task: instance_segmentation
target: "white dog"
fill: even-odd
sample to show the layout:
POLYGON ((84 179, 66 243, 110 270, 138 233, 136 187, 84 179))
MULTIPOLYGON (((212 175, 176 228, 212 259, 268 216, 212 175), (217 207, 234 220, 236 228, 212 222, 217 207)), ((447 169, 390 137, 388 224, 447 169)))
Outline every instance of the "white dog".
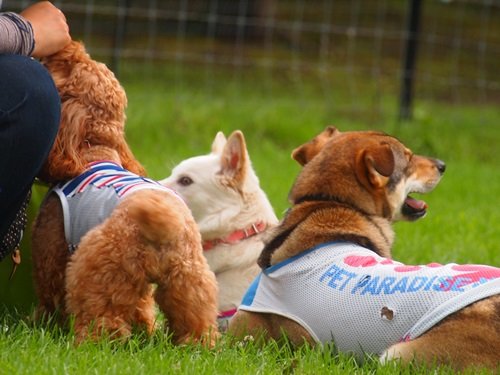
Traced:
POLYGON ((251 165, 243 133, 237 130, 232 133, 227 140, 222 132, 218 132, 212 144, 212 153, 190 158, 183 161, 174 168, 171 175, 160 182, 178 193, 184 199, 191 210, 202 236, 204 252, 210 267, 215 274, 219 285, 219 323, 222 329, 229 319, 236 311, 246 290, 260 270, 256 261, 263 247, 263 232, 277 224, 278 220, 266 195, 260 187, 258 179, 251 165))

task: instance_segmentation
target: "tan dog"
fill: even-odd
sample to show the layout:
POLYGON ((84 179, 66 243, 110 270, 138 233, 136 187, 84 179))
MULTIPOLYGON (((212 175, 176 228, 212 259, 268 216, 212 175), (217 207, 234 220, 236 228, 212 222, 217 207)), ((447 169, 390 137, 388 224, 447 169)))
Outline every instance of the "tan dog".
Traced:
POLYGON ((200 235, 188 207, 176 194, 158 183, 142 177, 144 170, 133 156, 125 140, 124 131, 126 99, 125 92, 110 70, 103 64, 93 61, 80 43, 72 42, 67 48, 43 61, 53 77, 62 100, 61 124, 55 144, 39 177, 53 185, 43 203, 33 227, 32 245, 35 289, 38 299, 37 316, 58 311, 64 316, 72 313, 75 317, 75 329, 78 342, 87 337, 95 338, 103 333, 121 337, 129 336, 133 326, 141 326, 150 334, 155 326, 155 299, 164 314, 175 343, 202 340, 211 344, 216 337, 217 291, 215 276, 210 270, 202 252, 200 235), (153 298, 153 284, 157 285, 153 298))
POLYGON ((266 339, 280 337, 283 333, 296 345, 306 342, 313 344, 331 342, 341 351, 362 357, 366 354, 380 355, 383 361, 398 358, 405 362, 446 363, 458 369, 473 365, 495 368, 500 360, 500 269, 488 266, 470 265, 448 265, 406 266, 391 259, 391 248, 394 236, 391 224, 397 220, 415 220, 425 215, 427 206, 424 202, 412 198, 407 194, 429 192, 437 185, 445 168, 444 162, 414 154, 398 140, 385 134, 374 132, 341 132, 330 126, 312 141, 294 150, 293 155, 304 167, 291 190, 289 197, 293 205, 266 245, 259 259, 263 271, 247 293, 228 330, 237 337, 251 334, 266 339))
POLYGON ((212 144, 212 152, 208 154, 189 158, 178 164, 172 171, 171 175, 161 182, 182 196, 191 210, 199 228, 202 237, 204 253, 210 267, 215 273, 219 288, 219 324, 221 328, 226 328, 228 319, 234 315, 243 295, 254 278, 260 271, 257 260, 263 247, 264 232, 275 226, 278 221, 266 194, 261 188, 257 177, 251 163, 243 133, 237 129, 227 139, 222 132, 218 132, 212 144))

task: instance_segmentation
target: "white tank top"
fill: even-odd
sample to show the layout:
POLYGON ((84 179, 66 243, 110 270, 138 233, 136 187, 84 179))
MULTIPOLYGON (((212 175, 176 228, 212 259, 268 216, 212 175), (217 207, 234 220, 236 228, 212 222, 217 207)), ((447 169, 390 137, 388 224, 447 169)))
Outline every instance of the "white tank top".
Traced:
POLYGON ((364 354, 380 354, 394 343, 414 339, 454 312, 478 300, 500 293, 500 268, 480 265, 434 264, 410 266, 379 256, 367 249, 353 244, 336 242, 319 246, 266 269, 253 282, 243 299, 240 310, 277 314, 291 319, 303 326, 318 343, 333 342, 339 351, 356 354, 359 358, 364 354))

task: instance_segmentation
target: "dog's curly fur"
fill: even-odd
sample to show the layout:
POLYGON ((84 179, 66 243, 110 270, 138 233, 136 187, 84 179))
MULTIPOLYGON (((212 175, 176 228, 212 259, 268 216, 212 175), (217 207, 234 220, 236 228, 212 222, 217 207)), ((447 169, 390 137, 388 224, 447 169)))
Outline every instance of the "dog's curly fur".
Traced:
POLYGON ((97 160, 120 160, 124 168, 134 173, 141 175, 145 175, 145 170, 135 158, 125 140, 124 130, 125 122, 125 109, 127 105, 127 98, 125 92, 113 74, 104 64, 92 60, 85 50, 82 44, 78 42, 71 42, 68 46, 56 54, 41 60, 49 71, 61 96, 61 115, 60 128, 54 144, 48 157, 38 177, 43 181, 50 183, 64 181, 79 175, 85 170, 88 163, 97 160))
MULTIPOLYGON (((97 337, 103 333, 118 337, 127 337, 134 326, 143 327, 150 334, 155 326, 154 301, 165 315, 168 326, 176 343, 199 341, 212 345, 217 337, 217 287, 214 274, 210 271, 202 252, 200 235, 190 212, 186 205, 171 192, 147 189, 138 191, 123 199, 107 219, 84 235, 76 251, 71 255, 65 238, 62 207, 55 193, 48 194, 34 223, 32 235, 32 249, 35 290, 38 298, 37 317, 58 312, 65 318, 70 314, 74 315, 77 340, 97 337), (153 294, 153 284, 157 285, 153 294)), ((60 52, 42 61, 53 77, 62 101, 61 125, 55 143, 38 178, 52 184, 73 178, 84 172, 88 163, 100 160, 110 160, 139 175, 145 175, 144 169, 134 157, 125 140, 124 132, 126 99, 125 92, 113 74, 106 66, 91 59, 80 42, 73 42, 60 52)))

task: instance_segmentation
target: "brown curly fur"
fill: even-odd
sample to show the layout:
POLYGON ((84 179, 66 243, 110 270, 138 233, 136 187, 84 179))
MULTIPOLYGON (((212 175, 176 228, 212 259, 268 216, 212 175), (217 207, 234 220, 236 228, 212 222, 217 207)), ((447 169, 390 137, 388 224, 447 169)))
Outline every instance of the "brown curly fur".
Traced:
POLYGON ((61 97, 61 115, 60 128, 54 144, 48 157, 38 177, 42 180, 50 183, 68 180, 82 173, 89 162, 106 159, 120 160, 124 168, 139 175, 145 175, 145 170, 135 158, 126 142, 124 131, 127 100, 125 92, 114 75, 104 64, 92 60, 85 50, 82 44, 74 41, 59 52, 42 60, 42 62, 50 72, 61 97))
MULTIPOLYGON (((32 249, 35 289, 39 302, 36 313, 37 318, 58 311, 64 320, 71 313, 75 318, 75 329, 78 343, 88 337, 94 339, 103 334, 119 337, 129 336, 133 327, 142 327, 150 334, 155 328, 155 300, 166 319, 168 328, 175 343, 201 341, 212 346, 218 335, 216 326, 217 308, 217 287, 214 274, 210 271, 202 252, 200 235, 188 207, 172 193, 155 190, 140 190, 123 199, 106 220, 83 236, 77 250, 71 255, 64 234, 63 215, 59 199, 55 194, 49 194, 43 202, 32 230, 32 249), (157 285, 153 294, 153 284, 157 285)), ((105 65, 93 61, 79 42, 72 42, 66 49, 42 61, 53 76, 62 100, 61 126, 54 146, 40 176, 44 180, 51 183, 75 177, 84 171, 88 162, 99 160, 112 160, 138 174, 144 174, 144 169, 135 159, 125 140, 124 129, 126 98, 124 90, 105 65)))

